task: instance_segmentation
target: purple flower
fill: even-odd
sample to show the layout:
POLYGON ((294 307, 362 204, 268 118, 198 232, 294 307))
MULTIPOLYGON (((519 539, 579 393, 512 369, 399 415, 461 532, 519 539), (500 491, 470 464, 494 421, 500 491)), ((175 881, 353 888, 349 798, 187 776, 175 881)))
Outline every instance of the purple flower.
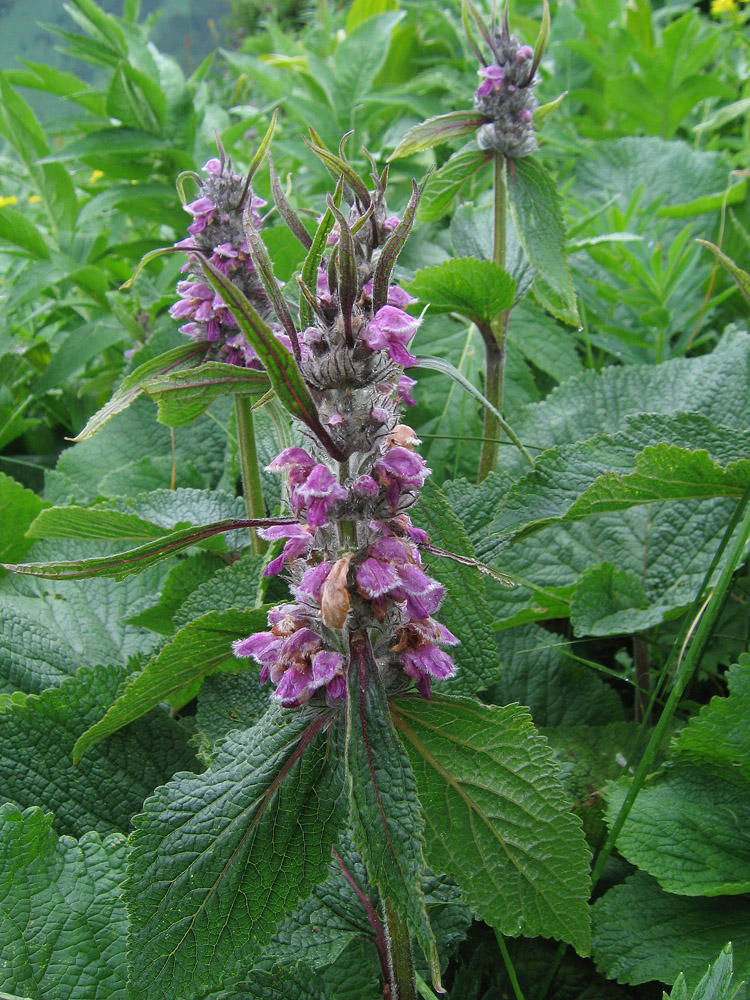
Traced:
POLYGON ((403 491, 410 489, 417 489, 421 487, 429 474, 429 470, 421 456, 407 448, 398 446, 392 448, 376 462, 373 470, 377 479, 386 489, 386 499, 391 506, 395 507, 403 491))
POLYGON ((418 691, 425 697, 429 699, 431 693, 430 678, 441 680, 454 676, 456 668, 450 656, 436 646, 429 644, 424 644, 418 648, 404 650, 401 654, 401 660, 408 675, 415 679, 418 691))
POLYGON ((534 54, 533 48, 528 45, 522 45, 517 49, 515 56, 515 62, 522 62, 533 58, 534 54))
MULTIPOLYGON (((389 285, 387 300, 388 305, 405 310, 411 304, 418 300, 409 294, 400 286, 396 284, 389 285)), ((373 293, 373 281, 371 278, 363 287, 363 292, 371 298, 373 293)))
POLYGON ((299 524, 290 524, 274 526, 263 529, 258 529, 258 534, 263 538, 269 541, 274 541, 286 537, 288 540, 281 554, 270 562, 263 570, 263 575, 267 577, 278 573, 286 563, 293 560, 306 552, 312 542, 312 537, 309 531, 299 524))
POLYGON ((478 73, 483 79, 476 92, 477 96, 486 96, 501 88, 505 80, 505 74, 500 66, 494 64, 489 66, 481 68, 478 73))
POLYGON ((329 510, 335 503, 348 497, 348 491, 339 484, 331 471, 324 464, 316 464, 309 473, 304 482, 294 488, 292 492, 292 502, 293 510, 298 504, 300 510, 302 506, 307 506, 307 522, 310 526, 321 527, 326 523, 329 510))
POLYGON ((405 347, 414 338, 421 321, 407 314, 400 308, 390 305, 385 305, 380 308, 363 332, 362 339, 373 350, 387 350, 390 356, 396 363, 406 366, 416 363, 416 358, 405 347))
POLYGON ((188 227, 188 231, 192 236, 201 232, 213 221, 216 214, 216 207, 210 199, 206 197, 202 197, 182 207, 190 214, 194 216, 194 220, 188 227))
POLYGON ((399 399, 407 405, 416 405, 416 402, 411 395, 412 388, 417 384, 417 380, 411 378, 404 373, 402 373, 399 379, 396 391, 399 399))
POLYGON ((399 575, 394 567, 388 562, 384 562, 376 558, 368 557, 357 570, 357 582, 361 593, 368 598, 375 598, 380 597, 388 593, 400 583, 399 575))
POLYGON ((316 602, 320 603, 321 590, 324 583, 333 566, 332 562, 324 561, 305 570, 299 584, 296 587, 292 588, 295 595, 298 599, 313 598, 316 602))
POLYGON ((351 487, 354 494, 363 498, 371 499, 377 495, 379 491, 379 486, 373 477, 368 475, 362 475, 353 482, 351 487))

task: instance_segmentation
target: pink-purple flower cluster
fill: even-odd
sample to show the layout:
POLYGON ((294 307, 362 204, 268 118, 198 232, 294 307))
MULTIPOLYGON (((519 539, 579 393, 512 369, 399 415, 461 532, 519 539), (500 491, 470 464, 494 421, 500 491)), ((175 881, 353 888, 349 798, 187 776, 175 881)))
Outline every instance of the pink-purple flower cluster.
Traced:
POLYGON ((428 533, 413 524, 408 512, 429 474, 413 430, 400 422, 401 403, 413 404, 414 381, 402 369, 417 360, 409 348, 420 322, 406 311, 414 299, 390 279, 393 261, 406 235, 398 219, 387 214, 382 190, 377 184, 367 205, 359 190, 352 190, 348 218, 337 214, 337 228, 330 242, 332 258, 321 260, 316 287, 307 297, 314 303, 312 322, 298 333, 300 352, 299 369, 315 402, 319 418, 343 460, 333 460, 308 429, 305 444, 285 448, 267 467, 287 476, 287 502, 296 522, 261 530, 261 536, 284 547, 266 564, 265 575, 287 572, 294 601, 274 609, 268 619, 269 629, 235 643, 236 655, 253 657, 261 666, 261 680, 275 684, 273 697, 289 708, 315 699, 332 704, 344 699, 352 638, 366 636, 387 690, 404 689, 411 681, 428 698, 432 681, 451 677, 455 669, 446 649, 459 641, 435 619, 445 588, 428 574, 420 549, 429 543, 428 533))

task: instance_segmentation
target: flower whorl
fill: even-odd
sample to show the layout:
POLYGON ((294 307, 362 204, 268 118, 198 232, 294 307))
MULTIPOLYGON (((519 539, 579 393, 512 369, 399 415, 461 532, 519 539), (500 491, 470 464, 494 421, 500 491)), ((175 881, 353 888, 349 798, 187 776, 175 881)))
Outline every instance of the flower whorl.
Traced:
POLYGON ((400 405, 413 403, 410 393, 415 381, 403 374, 403 366, 417 361, 408 348, 420 322, 405 311, 414 299, 391 280, 393 265, 413 220, 417 197, 416 186, 402 222, 386 213, 382 183, 375 175, 375 191, 353 187, 346 217, 328 200, 335 223, 328 240, 329 257, 321 259, 316 289, 307 291, 311 323, 298 333, 300 352, 299 369, 316 404, 318 415, 343 461, 334 461, 308 430, 305 445, 285 448, 270 464, 268 469, 288 475, 288 502, 297 523, 272 527, 258 532, 269 541, 285 541, 281 552, 266 565, 265 576, 286 570, 295 602, 272 609, 268 619, 269 629, 235 643, 235 655, 252 657, 261 664, 261 680, 270 679, 276 686, 273 697, 289 708, 316 698, 331 704, 345 698, 351 636, 367 634, 386 689, 403 688, 410 677, 424 696, 429 697, 431 681, 452 676, 456 668, 443 648, 459 641, 433 618, 445 589, 425 572, 419 548, 430 540, 425 531, 413 525, 408 513, 430 471, 415 448, 419 441, 412 429, 400 422, 400 405))

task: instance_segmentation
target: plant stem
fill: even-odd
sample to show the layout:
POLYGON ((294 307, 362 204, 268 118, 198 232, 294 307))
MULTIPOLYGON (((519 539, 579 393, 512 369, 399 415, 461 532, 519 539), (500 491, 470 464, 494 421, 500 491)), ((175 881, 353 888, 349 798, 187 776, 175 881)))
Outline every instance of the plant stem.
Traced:
MULTIPOLYGON (((246 508, 250 519, 265 517, 265 510, 262 492, 253 419, 251 398, 240 393, 234 396, 236 421, 238 434, 238 450, 246 508)), ((251 548, 253 555, 261 555, 265 550, 266 546, 254 529, 250 529, 251 537, 251 548)))
MULTIPOLYGON (((724 600, 734 572, 742 558, 744 550, 750 536, 750 486, 748 486, 734 511, 694 606, 699 607, 712 576, 739 523, 740 526, 711 597, 704 606, 703 612, 686 653, 679 666, 673 687, 662 713, 653 731, 622 805, 603 847, 599 853, 592 871, 592 885, 596 884, 600 876, 654 761, 681 698, 700 663, 700 659, 724 600)), ((674 646, 670 659, 681 656, 693 625, 689 620, 684 626, 674 646)))
MULTIPOLYGON (((508 318, 509 310, 504 310, 492 323, 480 327, 485 346, 485 397, 502 414, 504 375, 508 318)), ((505 265, 506 241, 506 192, 504 174, 505 166, 504 157, 497 151, 494 155, 494 219, 493 260, 502 269, 505 265)), ((485 408, 482 446, 479 465, 478 482, 482 481, 496 468, 499 447, 497 441, 501 430, 499 422, 494 414, 485 408)))
POLYGON ((386 900, 384 905, 389 964, 391 976, 391 1000, 418 1000, 409 928, 405 920, 398 916, 391 901, 386 900))
POLYGON ((519 983, 512 960, 508 951, 504 936, 496 929, 495 934, 511 984, 516 1000, 525 1000, 524 996, 519 983))

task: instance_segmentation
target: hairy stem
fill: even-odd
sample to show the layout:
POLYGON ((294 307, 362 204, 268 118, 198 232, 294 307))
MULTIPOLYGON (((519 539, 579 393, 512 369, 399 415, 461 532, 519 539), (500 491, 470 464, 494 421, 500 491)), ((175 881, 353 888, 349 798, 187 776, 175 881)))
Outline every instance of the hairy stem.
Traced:
POLYGON ((674 659, 679 663, 673 687, 662 713, 653 731, 622 805, 603 847, 599 853, 592 871, 592 885, 596 884, 615 845, 618 837, 652 766, 682 696, 699 665, 702 654, 723 603, 735 570, 740 562, 750 534, 750 486, 748 486, 734 511, 694 606, 700 619, 685 653, 685 646, 693 629, 695 615, 690 614, 673 648, 666 670, 667 675, 674 659), (715 570, 734 535, 734 540, 718 580, 708 601, 700 608, 715 570))
POLYGON ((384 905, 390 974, 391 1000, 418 1000, 409 928, 406 921, 399 917, 390 901, 386 900, 384 905))
MULTIPOLYGON (((498 412, 502 412, 507 330, 509 310, 505 310, 489 325, 480 329, 485 345, 485 396, 498 412)), ((502 269, 505 265, 506 247, 506 191, 504 174, 505 164, 503 155, 498 152, 494 153, 494 222, 493 259, 502 269)), ((501 428, 497 417, 485 408, 482 446, 479 465, 478 482, 482 481, 496 468, 501 428)))
MULTIPOLYGON (((246 508, 250 519, 265 517, 265 511, 261 485, 251 400, 248 396, 236 394, 234 398, 238 438, 238 449, 246 508)), ((261 555, 265 550, 266 546, 255 530, 251 528, 251 550, 254 555, 261 555)))

